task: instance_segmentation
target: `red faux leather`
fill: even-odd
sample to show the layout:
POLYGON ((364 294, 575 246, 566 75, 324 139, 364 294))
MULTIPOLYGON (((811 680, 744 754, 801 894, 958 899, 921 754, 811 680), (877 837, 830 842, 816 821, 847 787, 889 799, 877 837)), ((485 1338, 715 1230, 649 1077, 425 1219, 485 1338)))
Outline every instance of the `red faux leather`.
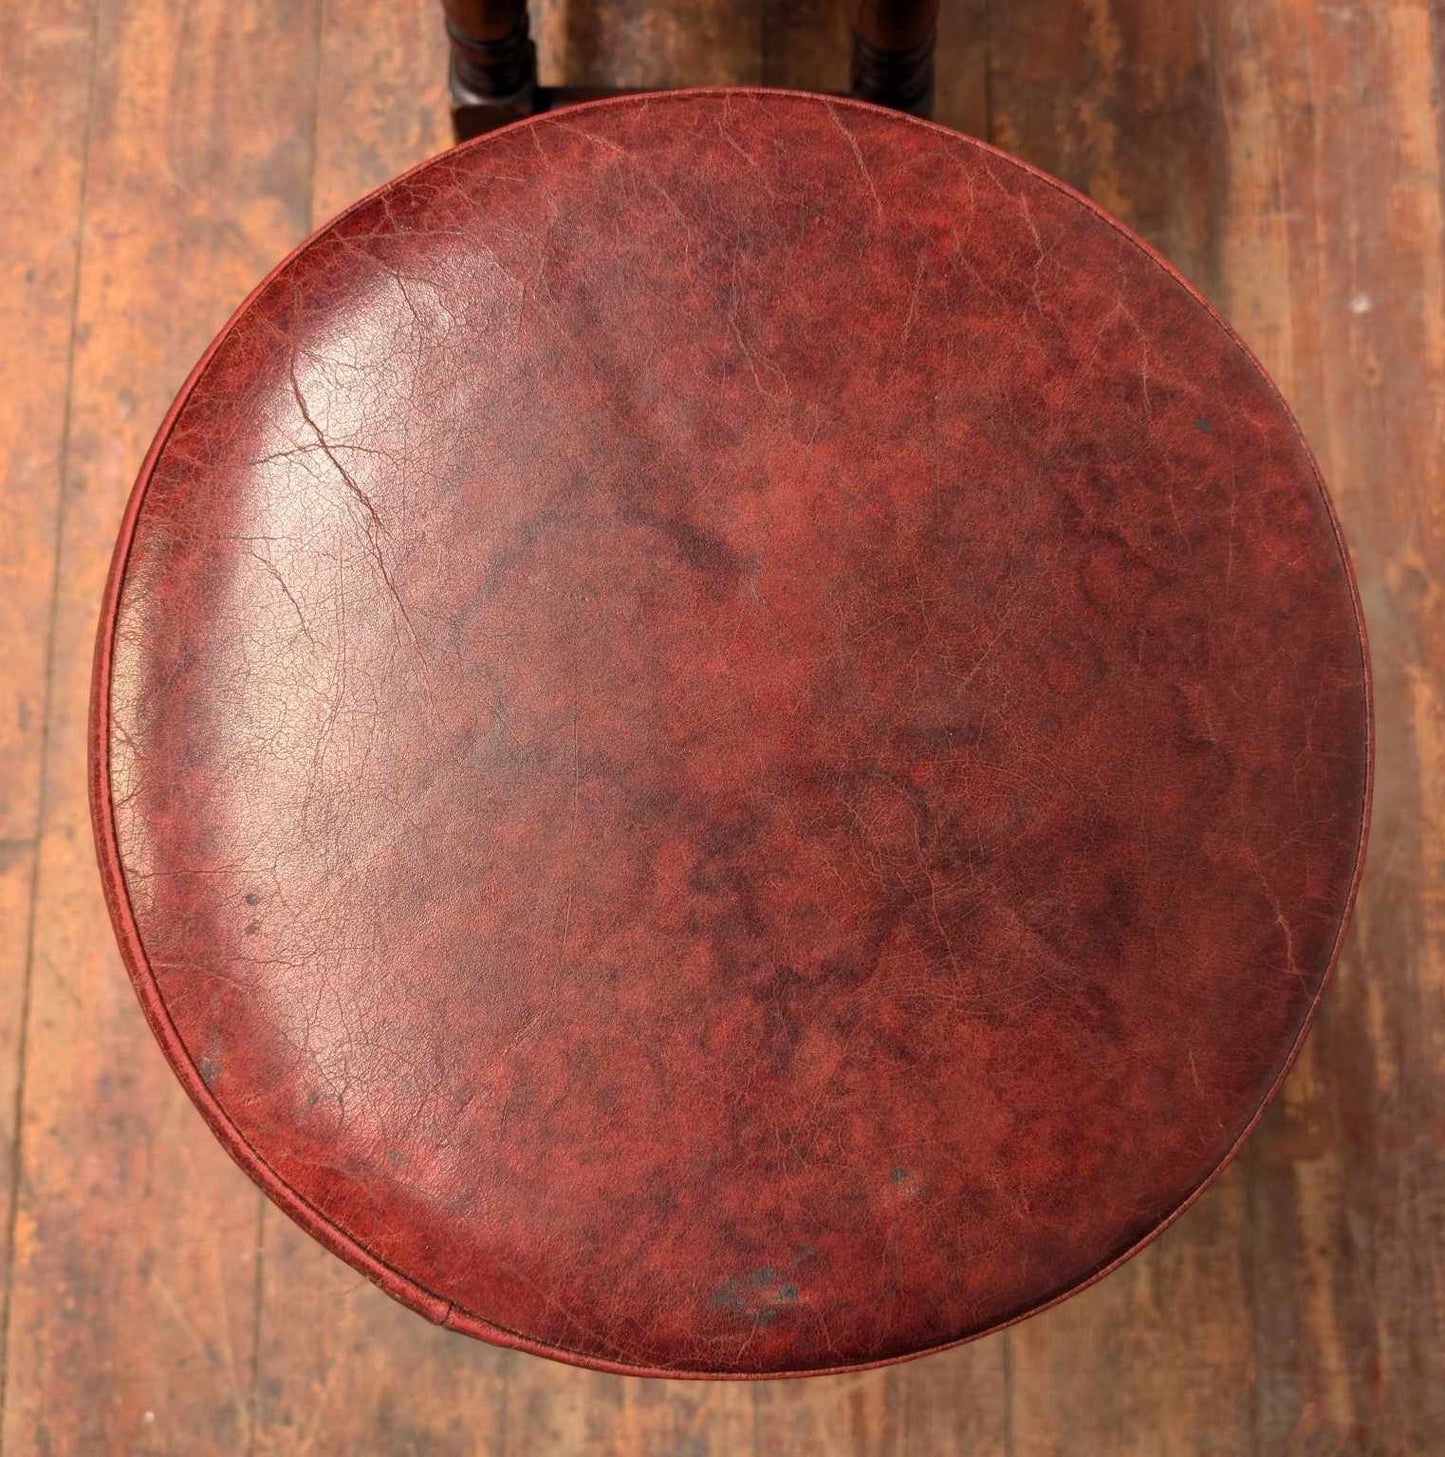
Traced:
POLYGON ((91 769, 101 866, 121 946, 157 1039, 221 1141, 284 1210, 397 1298, 459 1331, 613 1371, 737 1376, 834 1370, 910 1356, 992 1330, 1087 1284, 1160 1230, 1207 1184, 1257 1119, 1300 1043, 1335 955, 1361 861, 1372 755, 1360 612, 1336 521, 1297 426, 1255 361, 1206 303, 1130 233, 1062 185, 967 137, 861 105, 789 93, 699 92, 626 99, 544 116, 434 159, 360 202, 295 253, 250 297, 191 376, 144 466, 122 529, 99 636, 91 769))

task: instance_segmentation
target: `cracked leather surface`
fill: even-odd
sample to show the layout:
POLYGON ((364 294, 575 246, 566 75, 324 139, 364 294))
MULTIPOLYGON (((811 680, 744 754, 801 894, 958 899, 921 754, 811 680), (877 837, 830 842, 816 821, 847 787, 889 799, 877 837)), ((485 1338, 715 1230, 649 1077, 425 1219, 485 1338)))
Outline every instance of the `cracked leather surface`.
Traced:
POLYGON ((97 684, 96 815, 115 916, 142 999, 181 1077, 242 1164, 320 1237, 433 1320, 597 1365, 690 1373, 802 1372, 894 1358, 979 1333, 1074 1289, 1157 1230, 1202 1186, 1255 1119, 1298 1042, 1334 953, 1360 856, 1369 764, 1367 677, 1356 603, 1331 512, 1296 426, 1255 363, 1200 300, 1127 233, 1051 181, 962 137, 852 104, 786 94, 694 93, 564 111, 440 157, 360 203, 291 258, 233 320, 168 422, 132 502, 102 633, 97 684))

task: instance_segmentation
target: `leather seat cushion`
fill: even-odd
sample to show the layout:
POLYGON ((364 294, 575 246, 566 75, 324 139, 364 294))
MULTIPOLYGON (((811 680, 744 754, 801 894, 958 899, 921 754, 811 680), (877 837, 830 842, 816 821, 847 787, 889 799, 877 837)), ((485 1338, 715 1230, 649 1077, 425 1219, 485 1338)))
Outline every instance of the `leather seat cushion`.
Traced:
POLYGON ((724 1375, 822 1371, 899 1358, 990 1330, 1082 1286, 1150 1238, 1202 1189, 1254 1123, 1301 1041, 1337 948, 1361 857, 1370 757, 1366 663, 1352 577, 1318 472, 1280 396, 1219 316, 1135 237, 1060 184, 964 136, 856 104, 786 93, 709 92, 633 98, 548 115, 438 157, 358 203, 289 258, 240 309, 185 387, 144 467, 125 520, 100 633, 93 754, 96 826, 116 927, 144 1007, 175 1069, 226 1146, 293 1217, 402 1300, 460 1330, 612 1370, 724 1375))

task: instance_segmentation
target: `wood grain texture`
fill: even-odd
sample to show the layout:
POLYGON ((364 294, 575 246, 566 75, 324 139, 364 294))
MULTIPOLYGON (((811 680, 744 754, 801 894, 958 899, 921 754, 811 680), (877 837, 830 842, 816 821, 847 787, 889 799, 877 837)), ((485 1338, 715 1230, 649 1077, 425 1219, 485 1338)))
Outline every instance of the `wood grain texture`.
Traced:
POLYGON ((1276 1453, 1433 1452, 1445 1449, 1445 1124, 1441 1117, 1445 1048, 1441 688, 1445 633, 1440 584, 1445 565, 1445 512, 1440 491, 1445 455, 1445 228, 1442 218, 1438 7, 1420 3, 1344 7, 1310 0, 1260 5, 1218 6, 1219 86, 1231 113, 1249 119, 1256 145, 1232 154, 1224 252, 1228 289, 1222 301, 1293 400, 1334 490, 1359 567, 1373 650, 1378 740, 1372 855, 1347 954, 1317 1030, 1269 1123, 1249 1152, 1260 1449, 1276 1453))
MULTIPOLYGON (((5 100, 18 115, 49 107, 54 125, 22 129, 0 156, 0 196, 25 199, 25 206, 0 210, 0 247, 4 284, 0 291, 0 438, 4 448, 6 487, 0 498, 0 915, 0 1145, 0 1252, 4 1272, 0 1322, 9 1299, 16 1174, 16 1116, 24 1069, 26 1008, 35 926, 33 917, 48 697, 56 550, 82 206, 94 14, 90 0, 56 6, 35 2, 10 7, 0 19, 0 76, 6 77, 5 100)), ((0 1371, 5 1364, 0 1330, 0 1371)))
MULTIPOLYGON (((1172 257, 1239 327, 1294 404, 1334 492, 1359 568, 1374 657, 1379 743, 1372 855, 1347 953, 1300 1064, 1239 1164, 1160 1242, 1097 1288, 1001 1337, 886 1372, 784 1385, 694 1387, 611 1378, 479 1347, 426 1326, 338 1265, 267 1207, 216 1146, 156 1055, 112 946, 94 874, 84 800, 83 745, 93 617, 121 505, 152 429, 196 354, 257 277, 315 222, 446 141, 442 40, 431 6, 368 1, 99 0, 94 51, 89 0, 38 7, 25 0, 0 21, 11 130, 0 194, 24 199, 0 221, 7 292, 0 305, 5 493, 0 516, 0 925, 0 1147, 16 1074, 34 853, 34 937, 4 1403, 6 1452, 569 1453, 1427 1453, 1445 1450, 1445 703, 1445 497, 1445 245, 1441 161, 1445 5, 1427 0, 1010 0, 945 2, 939 54, 939 119, 982 134, 1084 188, 1172 257)), ((534 14, 544 81, 583 84, 747 82, 840 88, 846 73, 846 8, 841 2, 548 0, 534 14)))
MULTIPOLYGON (((16 1239, 9 1317, 5 1433, 8 1452, 104 1453, 243 1451, 249 1434, 257 1195, 210 1138, 169 1076, 161 1072, 122 971, 95 881, 83 766, 95 606, 128 484, 159 417, 204 344, 252 282, 306 228, 314 74, 313 25, 301 4, 106 3, 98 14, 71 393, 46 747, 16 1239)), ((47 129, 53 121, 39 104, 26 122, 47 129)))

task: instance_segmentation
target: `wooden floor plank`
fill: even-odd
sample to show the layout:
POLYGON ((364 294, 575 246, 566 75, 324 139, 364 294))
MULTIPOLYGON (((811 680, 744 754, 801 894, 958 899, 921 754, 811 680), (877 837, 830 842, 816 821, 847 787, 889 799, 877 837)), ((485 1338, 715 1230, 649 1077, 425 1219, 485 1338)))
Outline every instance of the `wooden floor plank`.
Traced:
POLYGON ((1220 86, 1237 134, 1230 151, 1224 303, 1292 399, 1332 489, 1355 555, 1372 645, 1378 747, 1371 855, 1352 934, 1315 1034, 1251 1151, 1260 1451, 1293 1454, 1442 1452, 1445 1443, 1445 923, 1445 697, 1440 688, 1445 649, 1445 261, 1438 56, 1440 13, 1425 0, 1343 6, 1324 0, 1216 3, 1220 86))
MULTIPOLYGON (((309 188, 314 26, 304 4, 221 0, 103 0, 99 23, 66 474, 41 839, 5 1422, 9 1453, 244 1452, 252 1365, 252 1249, 259 1196, 222 1153, 158 1056, 121 968, 101 900, 89 830, 84 769, 90 665, 96 610, 123 502, 152 430, 203 345, 265 267, 303 231, 309 188)), ((43 129, 54 121, 42 104, 33 119, 43 129)))
POLYGON ((447 48, 439 5, 433 0, 404 6, 380 0, 327 0, 319 39, 320 67, 312 222, 321 225, 366 192, 453 143, 446 97, 447 48))
POLYGON ((762 0, 532 0, 532 30, 538 41, 540 78, 547 84, 652 88, 758 84, 761 71, 762 0))
POLYGON ((0 299, 0 428, 6 462, 4 489, 0 494, 0 838, 0 1181, 0 1278, 0 1389, 3 1393, 14 1213, 16 1116, 24 1063, 24 1029, 31 953, 35 932, 34 904, 47 698, 47 671, 52 641, 56 546, 84 184, 84 161, 93 56, 94 0, 21 0, 0 16, 0 91, 10 116, 47 116, 47 125, 16 128, 0 156, 0 195, 16 204, 0 209, 0 255, 4 268, 0 299))

